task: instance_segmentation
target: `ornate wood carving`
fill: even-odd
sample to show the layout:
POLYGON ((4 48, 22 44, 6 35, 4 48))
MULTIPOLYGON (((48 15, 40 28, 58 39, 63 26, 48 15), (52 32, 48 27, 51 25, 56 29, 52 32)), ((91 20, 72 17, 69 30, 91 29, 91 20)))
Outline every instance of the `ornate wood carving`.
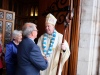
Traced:
POLYGON ((68 6, 68 0, 57 0, 54 2, 48 7, 47 8, 43 13, 43 16, 47 15, 49 13, 55 14, 55 16, 57 19, 57 24, 59 24, 59 25, 63 23, 64 23, 65 19, 65 17, 69 11, 70 10, 70 6, 68 6), (61 14, 61 12, 66 12, 63 14, 61 14))

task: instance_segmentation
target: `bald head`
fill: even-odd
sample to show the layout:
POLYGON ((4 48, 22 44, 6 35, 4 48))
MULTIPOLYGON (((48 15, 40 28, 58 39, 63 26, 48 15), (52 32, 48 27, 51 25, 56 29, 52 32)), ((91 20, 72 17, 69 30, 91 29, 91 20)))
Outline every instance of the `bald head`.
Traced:
POLYGON ((32 32, 32 31, 36 30, 36 24, 32 23, 25 23, 22 29, 23 35, 24 36, 28 37, 32 32))

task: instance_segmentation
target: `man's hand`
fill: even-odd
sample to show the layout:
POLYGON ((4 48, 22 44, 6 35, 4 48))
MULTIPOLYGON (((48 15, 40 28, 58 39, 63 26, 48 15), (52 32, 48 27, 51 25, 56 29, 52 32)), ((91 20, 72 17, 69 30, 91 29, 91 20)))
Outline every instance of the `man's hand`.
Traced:
POLYGON ((61 45, 61 49, 64 50, 66 50, 66 46, 63 42, 61 45))

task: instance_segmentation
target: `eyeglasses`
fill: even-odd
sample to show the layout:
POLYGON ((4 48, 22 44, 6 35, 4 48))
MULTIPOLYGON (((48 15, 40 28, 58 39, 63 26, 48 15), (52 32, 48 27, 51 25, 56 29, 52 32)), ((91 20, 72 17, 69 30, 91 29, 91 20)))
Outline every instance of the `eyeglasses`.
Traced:
POLYGON ((37 31, 38 33, 38 30, 34 30, 32 31, 37 31))

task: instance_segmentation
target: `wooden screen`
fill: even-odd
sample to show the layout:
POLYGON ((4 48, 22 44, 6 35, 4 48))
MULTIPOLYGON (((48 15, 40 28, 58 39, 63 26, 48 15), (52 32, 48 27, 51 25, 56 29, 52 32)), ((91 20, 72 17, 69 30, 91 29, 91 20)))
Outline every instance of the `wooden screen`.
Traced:
POLYGON ((10 11, 6 10, 0 9, 0 31, 1 31, 3 35, 2 38, 3 45, 5 48, 6 43, 8 43, 11 39, 13 29, 14 31, 14 26, 15 16, 15 12, 10 11))

